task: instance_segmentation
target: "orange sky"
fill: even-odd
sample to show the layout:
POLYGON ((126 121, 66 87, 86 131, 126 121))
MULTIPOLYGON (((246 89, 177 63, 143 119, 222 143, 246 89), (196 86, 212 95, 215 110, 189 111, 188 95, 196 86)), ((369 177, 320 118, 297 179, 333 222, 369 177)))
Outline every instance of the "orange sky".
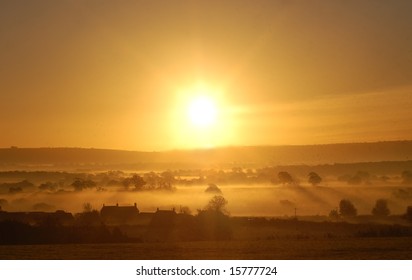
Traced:
POLYGON ((15 145, 21 147, 69 146, 141 150, 158 150, 229 145, 264 145, 378 141, 385 140, 412 139, 412 8, 412 1, 336 1, 260 1, 229 0, 225 1, 111 1, 103 0, 87 1, 65 0, 31 1, 0 1, 0 148, 15 145), (218 112, 215 123, 206 128, 191 126, 186 113, 192 97, 197 95, 199 84, 214 101, 218 112))

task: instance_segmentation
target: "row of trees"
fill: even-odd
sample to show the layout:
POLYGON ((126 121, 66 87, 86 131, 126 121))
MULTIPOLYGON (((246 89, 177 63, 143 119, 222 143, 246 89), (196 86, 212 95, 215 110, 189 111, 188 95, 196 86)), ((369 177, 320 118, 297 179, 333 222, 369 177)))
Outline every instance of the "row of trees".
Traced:
MULTIPOLYGON (((137 190, 135 191, 144 190, 174 190, 173 185, 176 181, 176 180, 170 171, 166 171, 159 174, 152 172, 146 173, 142 176, 138 174, 134 174, 128 177, 122 177, 117 180, 112 180, 108 182, 108 185, 115 186, 123 186, 127 190, 137 190)), ((85 189, 88 189, 97 187, 97 183, 90 179, 86 178, 76 178, 71 185, 75 191, 81 191, 85 189)), ((46 190, 49 189, 48 185, 42 184, 39 188, 46 190)))
MULTIPOLYGON (((357 215, 357 210, 353 203, 350 200, 346 199, 342 199, 339 204, 339 211, 337 210, 332 210, 329 215, 332 218, 337 218, 341 216, 344 217, 352 217, 357 215)), ((375 216, 380 216, 382 217, 390 215, 390 210, 388 206, 387 200, 383 199, 378 199, 375 204, 374 208, 372 210, 372 214, 375 216)))
MULTIPOLYGON (((217 184, 221 185, 228 184, 249 184, 268 183, 288 185, 298 185, 300 179, 287 171, 279 171, 279 168, 271 167, 267 167, 254 170, 249 169, 235 168, 231 170, 181 170, 158 172, 149 172, 141 174, 136 173, 129 175, 121 171, 110 171, 96 174, 82 173, 50 173, 51 178, 59 179, 56 181, 47 181, 40 184, 37 187, 40 191, 51 192, 66 191, 65 187, 71 187, 76 191, 95 188, 99 190, 105 190, 106 187, 121 186, 129 190, 152 190, 156 189, 167 190, 172 190, 174 185, 188 185, 217 184)), ((351 185, 368 184, 375 180, 386 182, 392 178, 385 176, 374 176, 364 171, 359 171, 352 175, 345 174, 337 178, 340 182, 345 182, 351 185)), ((22 192, 27 189, 36 187, 33 183, 27 180, 15 183, 0 183, 0 189, 4 189, 12 194, 22 192)), ((317 172, 311 171, 306 175, 306 182, 313 186, 317 186, 321 184, 323 179, 317 172)), ((412 184, 412 172, 407 170, 396 177, 397 181, 401 180, 403 184, 412 184)), ((49 173, 41 173, 46 179, 49 173)), ((26 175, 30 177, 31 172, 26 175)), ((24 173, 19 175, 26 176, 24 173)), ((395 176, 391 179, 395 180, 395 176)))
MULTIPOLYGON (((297 181, 293 178, 291 174, 285 171, 280 171, 277 176, 280 183, 286 185, 284 184, 289 184, 289 185, 297 183, 295 182, 297 181)), ((308 177, 308 184, 309 182, 312 186, 316 186, 318 185, 322 182, 322 178, 315 172, 310 172, 307 177, 308 177)))

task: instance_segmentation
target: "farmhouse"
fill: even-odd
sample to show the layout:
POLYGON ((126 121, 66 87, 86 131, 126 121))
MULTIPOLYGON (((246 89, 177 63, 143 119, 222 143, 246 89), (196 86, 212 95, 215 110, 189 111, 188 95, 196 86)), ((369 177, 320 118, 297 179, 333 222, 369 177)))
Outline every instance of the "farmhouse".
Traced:
POLYGON ((127 224, 133 224, 138 218, 139 214, 139 210, 136 203, 135 202, 133 206, 120 206, 117 204, 114 206, 109 206, 103 205, 102 210, 101 208, 100 214, 102 221, 106 224, 116 225, 127 224))
POLYGON ((110 206, 103 205, 103 206, 100 212, 100 216, 103 222, 107 225, 132 225, 147 226, 149 225, 157 227, 166 227, 170 226, 175 223, 175 221, 177 214, 174 208, 170 210, 161 210, 158 208, 156 212, 140 212, 136 203, 132 206, 119 206, 119 204, 114 205, 110 206))

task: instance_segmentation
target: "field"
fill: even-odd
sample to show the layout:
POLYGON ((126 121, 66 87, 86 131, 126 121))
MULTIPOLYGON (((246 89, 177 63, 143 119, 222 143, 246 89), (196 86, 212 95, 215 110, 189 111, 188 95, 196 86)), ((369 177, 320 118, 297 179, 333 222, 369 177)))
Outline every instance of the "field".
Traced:
MULTIPOLYGON (((43 244, 47 242, 2 243, 23 245, 0 245, 0 259, 297 259, 412 259, 412 226, 405 217, 406 209, 412 202, 412 190, 410 181, 398 175, 403 173, 399 171, 384 177, 385 173, 369 174, 365 172, 354 172, 342 179, 338 170, 323 174, 323 182, 317 186, 307 183, 307 170, 293 172, 295 182, 291 184, 279 182, 277 170, 271 168, 248 171, 234 169, 223 171, 204 171, 190 178, 189 174, 201 171, 194 170, 157 173, 139 173, 151 186, 150 179, 155 179, 155 187, 139 189, 133 185, 124 185, 136 175, 122 172, 82 173, 47 172, 1 172, 0 202, 4 212, 51 212, 61 209, 74 213, 75 223, 80 221, 78 213, 89 213, 83 208, 86 203, 98 212, 103 205, 131 205, 135 202, 142 213, 155 213, 158 209, 170 211, 175 208, 176 213, 183 215, 182 209, 186 209, 193 224, 187 223, 151 228, 151 224, 145 225, 128 224, 106 225, 109 232, 114 232, 115 227, 131 239, 102 241, 98 244, 88 244, 96 240, 75 241, 70 244, 43 244), (208 230, 198 226, 201 220, 196 218, 207 206, 216 193, 205 192, 211 182, 218 181, 219 192, 228 202, 224 210, 230 219, 221 221, 224 229, 230 228, 231 234, 224 235, 224 241, 204 233, 208 230), (328 216, 333 211, 338 210, 342 199, 350 200, 358 211, 356 216, 328 216), (385 216, 372 215, 377 200, 384 200, 389 211, 385 216), (168 175, 172 175, 173 188, 163 190, 168 175), (367 178, 351 185, 350 180, 361 175, 367 178), (35 243, 39 245, 26 245, 35 243)), ((63 231, 56 231, 57 236, 63 231)))
POLYGON ((83 244, 61 245, 30 245, 0 246, 0 259, 104 259, 119 259, 123 260, 128 259, 231 259, 284 259, 288 260, 307 259, 340 259, 357 260, 392 259, 396 260, 407 259, 412 259, 412 238, 399 238, 358 238, 304 239, 263 240, 255 241, 186 242, 170 243, 109 244, 83 244))

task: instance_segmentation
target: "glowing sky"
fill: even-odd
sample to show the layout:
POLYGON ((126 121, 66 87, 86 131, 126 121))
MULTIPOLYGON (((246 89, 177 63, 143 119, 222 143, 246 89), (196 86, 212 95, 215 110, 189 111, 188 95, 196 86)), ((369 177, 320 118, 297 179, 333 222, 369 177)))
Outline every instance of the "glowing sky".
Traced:
POLYGON ((227 145, 255 145, 304 144, 412 139, 412 1, 387 0, 365 1, 338 0, 310 1, 262 0, 184 1, 168 0, 160 1, 54 0, 40 1, 0 0, 0 148, 15 145, 21 147, 88 147, 136 150, 158 150, 227 145), (205 129, 193 128, 184 116, 200 84, 211 95, 218 111, 216 126, 205 129))

